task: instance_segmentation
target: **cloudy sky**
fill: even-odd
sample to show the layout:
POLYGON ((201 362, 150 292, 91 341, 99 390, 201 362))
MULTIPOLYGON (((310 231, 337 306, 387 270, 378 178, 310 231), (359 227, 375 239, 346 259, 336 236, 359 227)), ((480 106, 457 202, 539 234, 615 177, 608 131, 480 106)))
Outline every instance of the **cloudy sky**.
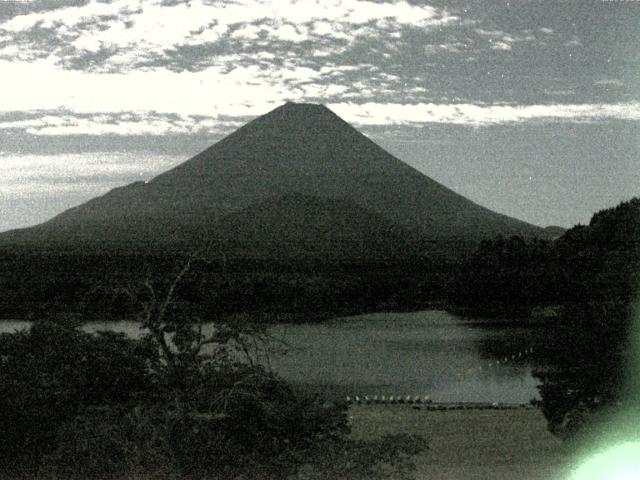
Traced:
POLYGON ((248 121, 288 101, 324 103, 387 150, 443 184, 492 209, 543 226, 553 224, 565 226, 587 222, 593 212, 640 194, 640 1, 622 0, 531 1, 417 0, 142 0, 0 0, 0 230, 35 224, 114 187, 152 176, 192 156, 248 121))

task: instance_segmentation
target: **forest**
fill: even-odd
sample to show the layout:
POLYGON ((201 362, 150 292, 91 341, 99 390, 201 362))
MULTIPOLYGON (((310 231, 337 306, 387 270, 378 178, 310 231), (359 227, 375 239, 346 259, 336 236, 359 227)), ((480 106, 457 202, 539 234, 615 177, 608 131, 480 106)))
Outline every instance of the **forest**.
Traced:
POLYGON ((212 317, 247 314, 260 321, 272 322, 304 322, 324 320, 342 315, 388 310, 417 310, 436 303, 441 304, 445 297, 444 288, 453 268, 452 263, 426 258, 413 258, 400 261, 376 262, 367 261, 333 262, 317 259, 298 261, 225 258, 215 252, 181 252, 162 255, 143 253, 120 255, 85 254, 64 252, 34 252, 31 248, 20 251, 7 248, 0 252, 0 265, 3 273, 0 277, 0 319, 30 319, 61 315, 75 315, 86 320, 119 320, 136 315, 136 306, 120 293, 123 287, 134 288, 150 279, 156 280, 170 274, 177 265, 191 257, 198 258, 189 275, 180 286, 178 296, 202 308, 212 317))

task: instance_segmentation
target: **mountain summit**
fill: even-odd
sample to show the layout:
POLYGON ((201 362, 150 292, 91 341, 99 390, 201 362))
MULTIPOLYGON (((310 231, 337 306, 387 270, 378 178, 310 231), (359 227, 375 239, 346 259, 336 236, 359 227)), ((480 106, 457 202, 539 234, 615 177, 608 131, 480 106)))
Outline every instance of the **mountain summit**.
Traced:
POLYGON ((119 188, 65 212, 38 226, 10 232, 0 236, 0 241, 24 244, 71 245, 100 248, 193 248, 205 241, 214 240, 231 252, 245 256, 297 255, 310 256, 374 256, 397 255, 397 251, 435 245, 449 250, 455 245, 469 245, 496 235, 544 235, 543 230, 526 223, 491 211, 474 203, 424 175, 390 154, 322 105, 287 103, 248 123, 198 155, 147 182, 138 182, 119 188))

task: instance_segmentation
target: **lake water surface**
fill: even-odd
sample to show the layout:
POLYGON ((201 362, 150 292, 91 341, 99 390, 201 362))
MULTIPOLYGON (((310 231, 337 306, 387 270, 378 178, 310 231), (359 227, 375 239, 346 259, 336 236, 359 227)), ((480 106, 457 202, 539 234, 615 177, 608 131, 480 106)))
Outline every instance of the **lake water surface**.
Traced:
MULTIPOLYGON (((518 360, 504 359, 499 362, 482 354, 481 344, 506 337, 522 337, 518 343, 525 344, 530 332, 528 328, 503 326, 491 328, 480 327, 477 322, 465 320, 443 311, 425 311, 406 313, 381 313, 342 318, 319 324, 278 324, 269 329, 274 337, 288 344, 287 354, 272 354, 269 362, 272 368, 287 380, 311 390, 333 397, 348 395, 422 396, 429 395, 433 401, 504 402, 524 403, 538 397, 537 382, 531 375, 532 367, 524 356, 518 360)), ((132 337, 139 337, 140 329, 136 322, 90 322, 83 327, 87 331, 109 330, 123 332, 132 337)), ((0 331, 9 332, 28 327, 28 322, 0 322, 0 331)))

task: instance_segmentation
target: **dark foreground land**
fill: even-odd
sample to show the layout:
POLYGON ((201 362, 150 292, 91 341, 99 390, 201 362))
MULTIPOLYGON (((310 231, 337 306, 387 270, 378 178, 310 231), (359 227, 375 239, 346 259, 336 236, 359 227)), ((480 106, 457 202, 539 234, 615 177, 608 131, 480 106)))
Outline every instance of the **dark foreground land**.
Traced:
POLYGON ((422 435, 430 446, 416 457, 415 479, 452 480, 560 480, 568 457, 561 442, 548 431, 545 419, 540 411, 534 408, 496 409, 417 410, 408 405, 355 405, 350 408, 352 436, 357 439, 375 438, 385 434, 405 433, 422 435))

